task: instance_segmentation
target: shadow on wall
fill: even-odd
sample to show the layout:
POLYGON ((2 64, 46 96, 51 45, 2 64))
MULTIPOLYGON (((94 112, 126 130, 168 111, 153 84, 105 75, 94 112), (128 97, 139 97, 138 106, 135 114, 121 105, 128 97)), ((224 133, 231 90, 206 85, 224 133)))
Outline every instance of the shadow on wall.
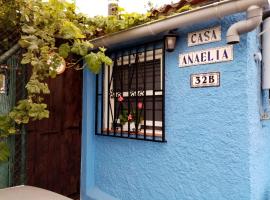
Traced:
MULTIPOLYGON (((264 195, 263 200, 270 200, 270 194, 269 189, 267 190, 265 191, 264 195)), ((267 187, 269 188, 269 186, 267 187)))

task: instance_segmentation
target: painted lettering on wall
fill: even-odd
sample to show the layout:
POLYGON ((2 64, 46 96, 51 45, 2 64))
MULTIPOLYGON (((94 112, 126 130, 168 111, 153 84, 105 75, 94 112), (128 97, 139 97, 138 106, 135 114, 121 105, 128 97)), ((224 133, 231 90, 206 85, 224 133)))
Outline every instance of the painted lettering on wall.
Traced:
POLYGON ((229 45, 227 46, 214 48, 202 50, 200 51, 192 52, 181 54, 179 56, 179 67, 185 67, 197 65, 209 64, 212 63, 225 62, 233 60, 233 45, 229 45))
POLYGON ((221 27, 219 26, 217 27, 211 28, 195 32, 189 33, 188 36, 188 46, 192 46, 209 43, 219 41, 221 41, 221 27))
POLYGON ((210 73, 193 74, 192 74, 190 79, 191 83, 191 87, 193 88, 210 87, 219 87, 220 85, 220 73, 218 72, 208 72, 210 73))

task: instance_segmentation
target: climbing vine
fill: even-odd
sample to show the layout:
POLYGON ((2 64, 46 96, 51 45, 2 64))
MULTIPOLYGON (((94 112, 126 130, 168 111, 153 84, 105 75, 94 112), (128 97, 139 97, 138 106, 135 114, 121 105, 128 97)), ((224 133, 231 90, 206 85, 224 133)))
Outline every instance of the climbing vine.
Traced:
MULTIPOLYGON (((20 38, 18 42, 20 47, 24 49, 21 62, 26 67, 31 67, 31 74, 28 82, 26 85, 27 97, 17 102, 16 106, 7 114, 0 116, 0 138, 5 138, 12 134, 17 133, 16 128, 21 125, 29 123, 29 121, 40 120, 49 117, 49 112, 44 101, 44 96, 50 93, 46 80, 57 76, 57 68, 61 65, 76 69, 81 67, 78 63, 78 59, 85 59, 91 71, 98 73, 100 65, 103 63, 110 65, 111 61, 105 54, 105 49, 101 48, 97 51, 89 53, 89 49, 93 48, 93 45, 87 40, 86 35, 91 34, 85 22, 84 24, 85 17, 81 15, 76 14, 74 4, 63 1, 55 0, 44 1, 40 0, 13 0, 13 3, 2 0, 0 16, 1 22, 1 32, 5 31, 7 26, 18 32, 20 38)), ((6 160, 8 156, 8 149, 2 141, 0 144, 0 161, 6 160)))
MULTIPOLYGON (((129 28, 141 24, 148 22, 157 18, 148 13, 144 14, 132 13, 125 13, 122 9, 118 8, 118 15, 105 17, 101 16, 90 18, 82 14, 76 12, 76 8, 73 3, 69 3, 64 0, 0 0, 0 32, 3 33, 7 30, 11 30, 16 32, 19 39, 18 43, 23 50, 21 63, 26 67, 30 67, 31 74, 28 82, 26 85, 27 97, 17 102, 15 106, 8 114, 0 116, 0 162, 6 160, 10 152, 5 144, 1 139, 6 138, 10 135, 17 133, 16 128, 21 125, 29 123, 31 121, 44 119, 49 117, 49 111, 44 101, 44 96, 49 95, 50 91, 46 81, 49 78, 55 78, 57 75, 57 70, 62 64, 69 68, 81 69, 80 61, 85 60, 89 69, 94 73, 98 73, 102 64, 111 65, 112 63, 111 59, 105 55, 105 49, 101 47, 95 47, 91 44, 90 40, 97 37, 129 28)), ((12 48, 7 41, 6 48, 12 48)), ((3 38, 2 42, 6 41, 3 38)))

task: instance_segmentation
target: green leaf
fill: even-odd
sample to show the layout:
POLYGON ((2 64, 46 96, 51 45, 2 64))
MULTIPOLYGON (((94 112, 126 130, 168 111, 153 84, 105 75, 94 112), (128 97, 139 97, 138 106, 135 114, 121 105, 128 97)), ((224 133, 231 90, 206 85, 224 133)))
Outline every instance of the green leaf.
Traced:
POLYGON ((22 48, 26 48, 32 44, 28 41, 23 39, 21 39, 19 40, 19 44, 22 48))
POLYGON ((29 111, 29 116, 33 118, 33 120, 40 120, 44 118, 49 118, 49 112, 46 110, 47 106, 46 104, 40 104, 34 103, 30 105, 32 106, 31 107, 29 111))
POLYGON ((107 49, 103 47, 99 47, 99 49, 103 54, 106 50, 107 49))
POLYGON ((34 56, 35 55, 31 52, 26 52, 28 53, 24 53, 23 56, 22 61, 21 59, 21 64, 26 64, 30 63, 34 56))
POLYGON ((37 44, 34 43, 32 44, 27 48, 31 51, 38 50, 38 48, 39 48, 37 44))
POLYGON ((33 35, 28 35, 30 36, 22 36, 20 40, 19 41, 20 46, 23 48, 27 48, 31 51, 37 50, 38 48, 38 44, 39 42, 37 37, 33 35))
POLYGON ((4 115, 0 116, 0 138, 7 137, 9 136, 7 135, 14 134, 16 132, 14 126, 14 124, 11 118, 7 115, 4 115))
POLYGON ((28 116, 24 116, 21 121, 21 123, 26 124, 29 122, 29 117, 28 116))
POLYGON ((107 65, 112 65, 112 60, 104 54, 104 49, 102 49, 103 51, 97 52, 99 53, 94 53, 92 52, 84 57, 89 69, 94 73, 97 74, 100 72, 101 67, 103 63, 107 65))
MULTIPOLYGON (((30 119, 35 120, 40 120, 44 118, 49 118, 49 112, 47 109, 47 105, 43 103, 33 103, 33 102, 26 99, 18 102, 18 105, 9 113, 9 117, 13 119, 17 124, 25 124, 29 123, 30 119)), ((12 131, 14 130, 9 130, 12 131)))
POLYGON ((94 46, 91 43, 87 42, 76 41, 73 45, 72 49, 71 50, 72 53, 83 56, 87 55, 89 48, 91 48, 94 46))
POLYGON ((63 57, 63 58, 67 58, 71 50, 71 49, 68 43, 67 43, 60 45, 59 50, 59 55, 63 57))
POLYGON ((29 42, 37 41, 39 39, 34 35, 25 35, 20 37, 22 38, 20 39, 25 40, 29 42))
POLYGON ((10 154, 10 151, 6 143, 2 142, 0 142, 0 163, 7 162, 10 154))
POLYGON ((23 57, 22 61, 21 59, 21 64, 27 64, 31 62, 31 60, 27 57, 23 57))
POLYGON ((16 129, 12 127, 13 128, 9 128, 8 131, 9 134, 15 134, 16 133, 16 129))
POLYGON ((65 39, 80 39, 85 38, 85 37, 80 29, 73 23, 69 21, 65 20, 62 25, 60 29, 60 33, 59 31, 61 37, 65 39))
POLYGON ((42 93, 45 94, 49 94, 50 92, 50 91, 48 87, 47 83, 41 83, 39 80, 35 79, 30 79, 30 80, 27 84, 26 86, 27 90, 30 94, 38 94, 42 93))
POLYGON ((23 32, 28 34, 32 34, 36 32, 36 30, 33 26, 29 26, 25 24, 22 26, 22 30, 23 32))
POLYGON ((101 64, 102 64, 98 58, 98 56, 96 54, 92 53, 91 53, 85 56, 85 62, 87 63, 88 67, 93 73, 98 74, 101 68, 101 64))
POLYGON ((193 7, 192 6, 188 4, 189 5, 186 5, 180 8, 177 12, 181 13, 182 12, 188 11, 193 9, 193 7))
POLYGON ((29 22, 30 21, 28 15, 26 13, 24 16, 27 22, 29 22))

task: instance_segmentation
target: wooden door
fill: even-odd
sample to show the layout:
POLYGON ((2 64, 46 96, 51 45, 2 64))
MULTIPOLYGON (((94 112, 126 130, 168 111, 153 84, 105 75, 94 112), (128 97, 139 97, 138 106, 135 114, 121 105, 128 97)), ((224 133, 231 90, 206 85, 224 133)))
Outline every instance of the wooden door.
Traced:
POLYGON ((67 70, 61 75, 54 79, 49 80, 49 85, 51 92, 50 96, 45 100, 48 104, 50 112, 50 118, 48 119, 34 122, 29 125, 27 131, 27 184, 43 188, 68 196, 79 194, 80 182, 80 167, 81 145, 81 124, 82 102, 82 71, 67 70))

